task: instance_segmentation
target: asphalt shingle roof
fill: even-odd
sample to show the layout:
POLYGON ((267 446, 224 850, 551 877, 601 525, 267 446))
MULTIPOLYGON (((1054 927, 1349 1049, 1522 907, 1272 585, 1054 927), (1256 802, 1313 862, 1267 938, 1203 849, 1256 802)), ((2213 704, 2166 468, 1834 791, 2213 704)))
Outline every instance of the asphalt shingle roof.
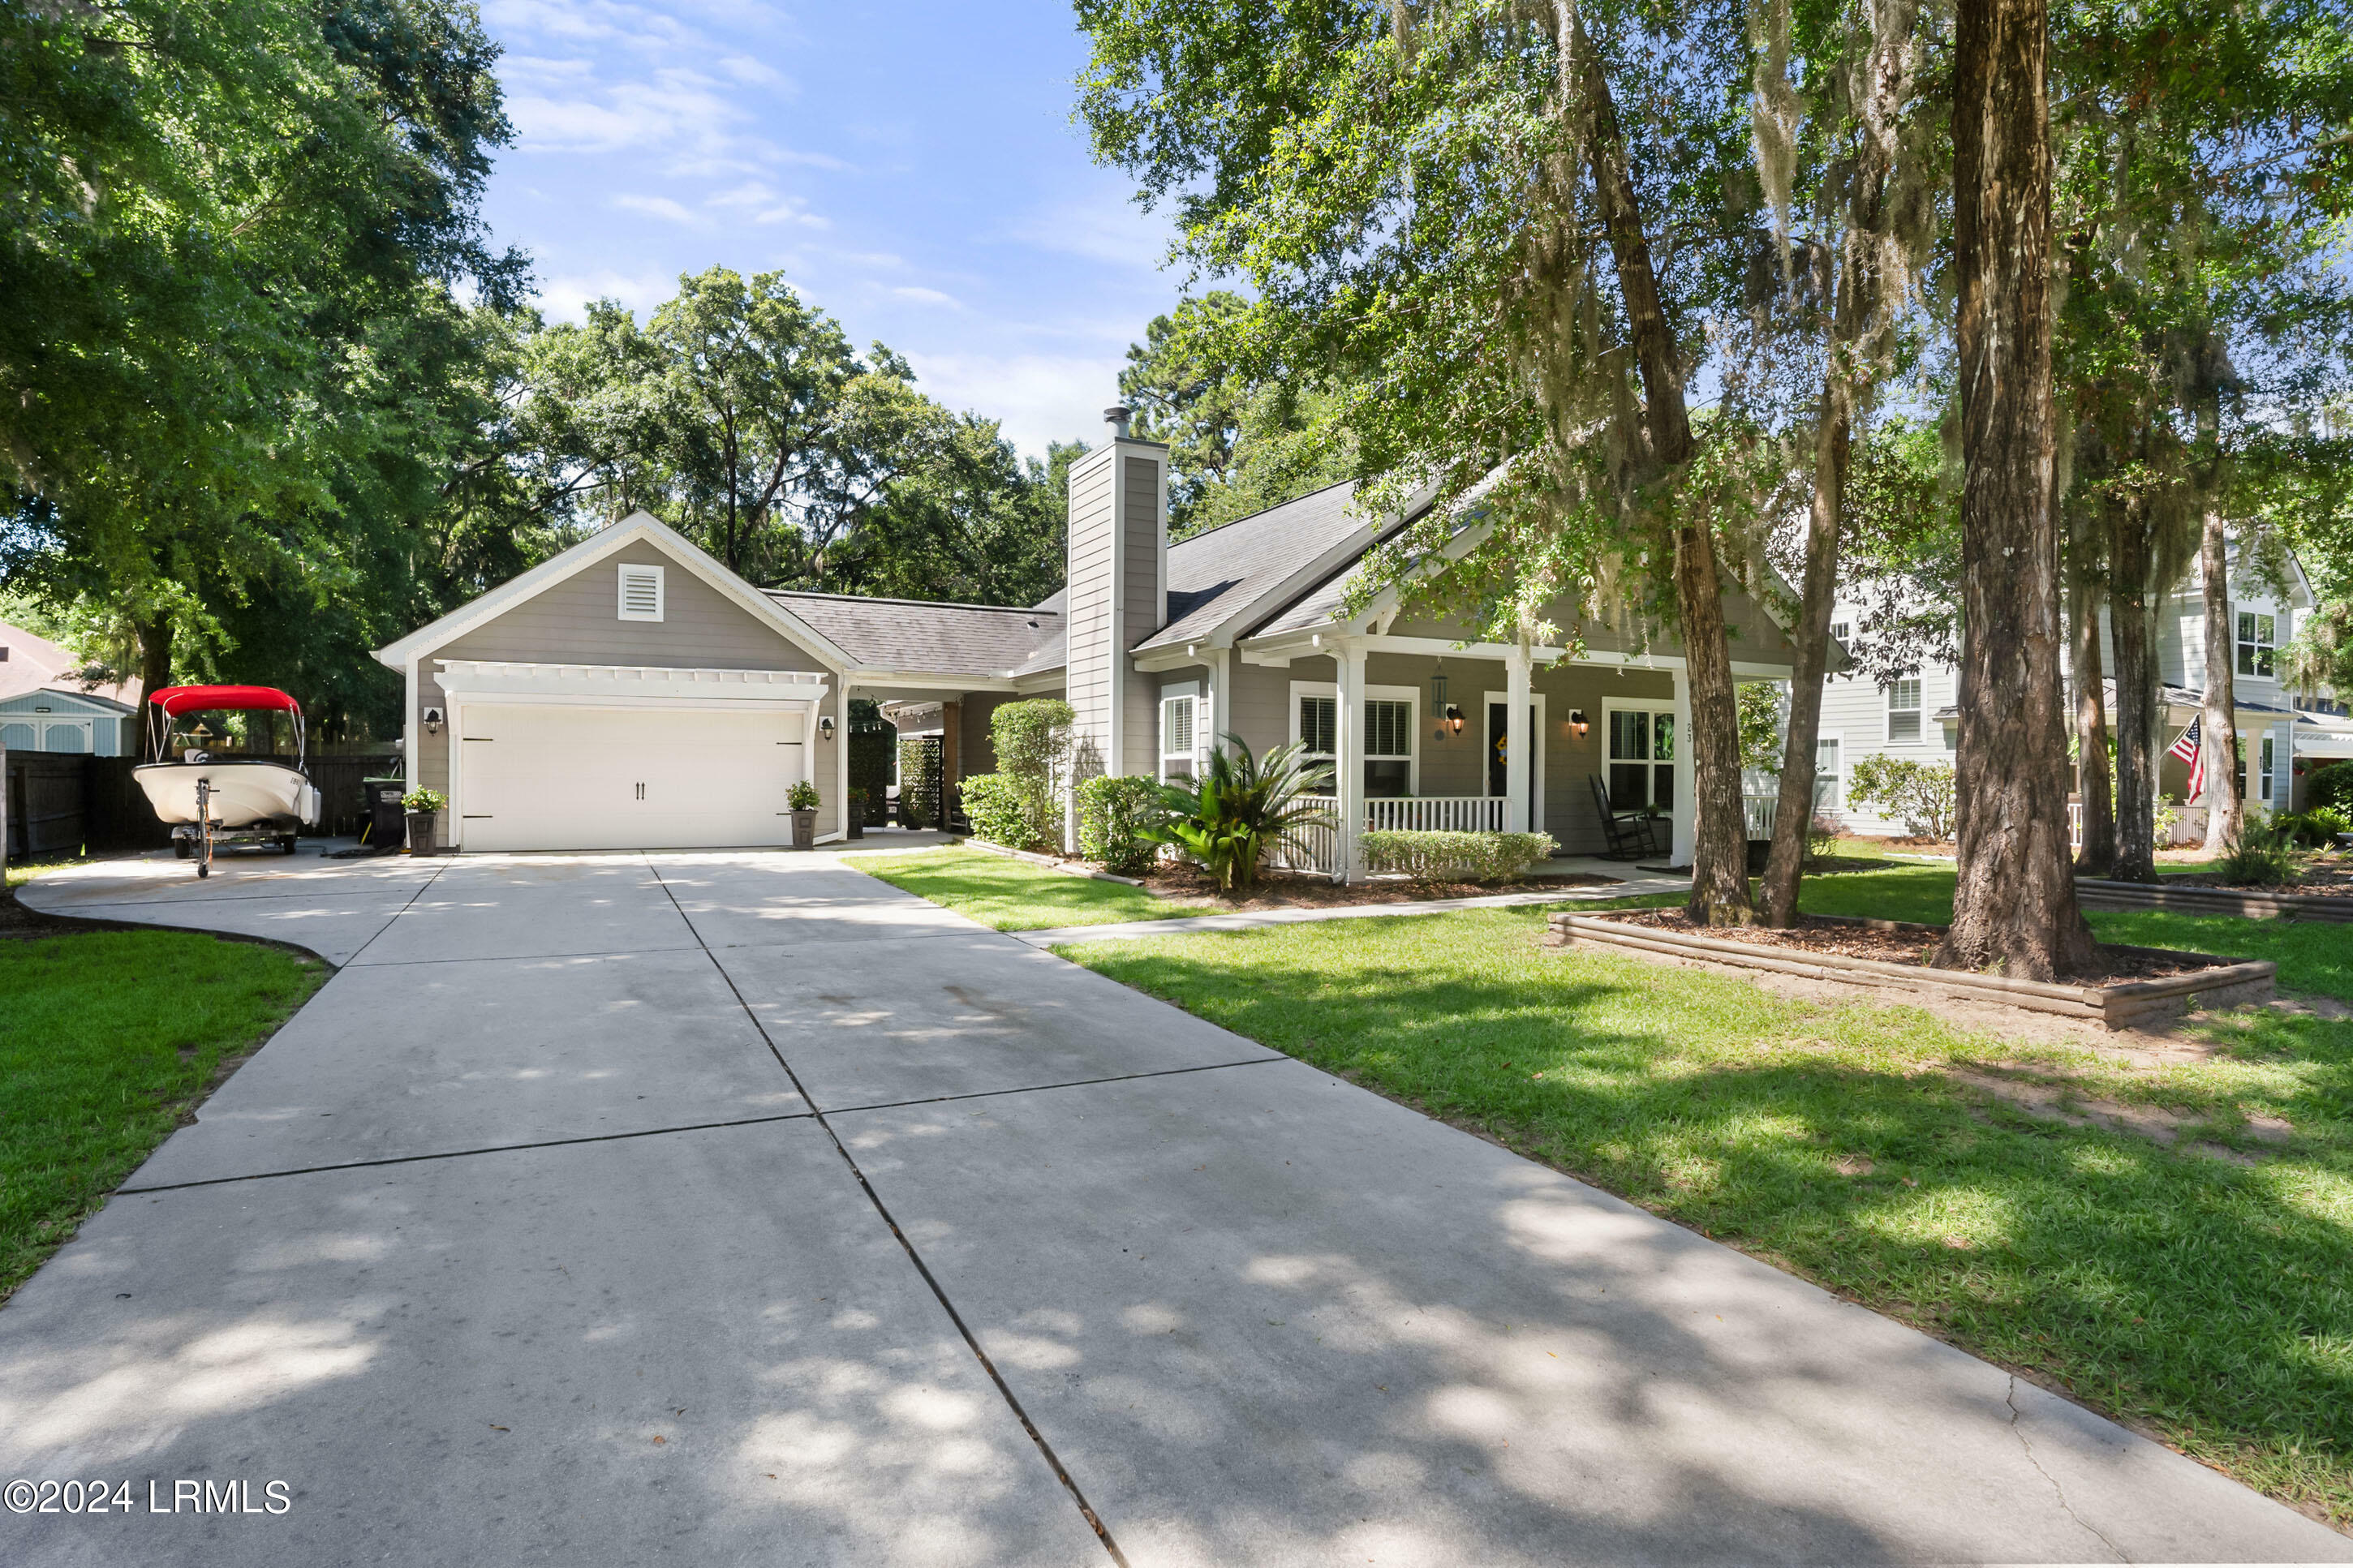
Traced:
POLYGON ((1040 608, 1001 607, 770 590, 766 596, 841 647, 862 666, 878 668, 1001 678, 1028 664, 1049 645, 1058 657, 1041 668, 1057 665, 1063 635, 1060 613, 1040 608))
POLYGON ((1145 647, 1179 645, 1196 640, 1366 525, 1351 510, 1356 485, 1345 482, 1171 544, 1168 553, 1168 624, 1138 646, 1145 647))

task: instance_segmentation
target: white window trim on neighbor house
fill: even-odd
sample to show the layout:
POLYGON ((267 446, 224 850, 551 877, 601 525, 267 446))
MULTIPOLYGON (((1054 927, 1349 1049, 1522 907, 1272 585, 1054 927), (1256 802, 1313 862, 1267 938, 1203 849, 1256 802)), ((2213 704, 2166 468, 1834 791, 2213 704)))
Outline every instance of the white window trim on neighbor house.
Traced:
POLYGON ((1164 784, 1181 778, 1189 783, 1198 779, 1202 763, 1198 718, 1200 697, 1194 691, 1164 695, 1160 706, 1160 734, 1158 776, 1164 784), (1183 727, 1182 744, 1178 743, 1176 720, 1181 710, 1183 727), (1172 772, 1171 763, 1182 763, 1182 773, 1172 772))
POLYGON ((664 620, 665 600, 664 568, 659 564, 621 563, 617 572, 617 618, 624 621, 659 623, 664 620))
POLYGON ((1883 710, 1884 724, 1883 743, 1888 745, 1918 745, 1925 740, 1925 714, 1924 682, 1920 677, 1894 680, 1883 689, 1885 699, 1883 710), (1909 715, 1913 732, 1907 737, 1899 737, 1895 730, 1898 715, 1909 715), (1910 700, 1907 705, 1902 700, 1907 696, 1910 700))
POLYGON ((2275 657, 2281 616, 2276 612, 2238 609, 2234 629, 2235 674, 2253 679, 2275 679, 2275 657))
MULTIPOLYGON (((1405 753, 1374 752, 1367 746, 1361 760, 1365 763, 1405 760, 1408 763, 1408 795, 1419 795, 1419 743, 1421 691, 1419 688, 1368 685, 1363 689, 1362 701, 1392 701, 1409 704, 1410 710, 1406 734, 1409 749, 1405 753)), ((1301 704, 1303 698, 1331 699, 1336 708, 1338 690, 1336 683, 1293 681, 1289 683, 1289 738, 1293 744, 1305 742, 1301 718, 1301 704)), ((1337 767, 1337 757, 1329 752, 1312 751, 1305 752, 1303 760, 1329 762, 1337 767)), ((1360 721, 1359 731, 1369 742, 1371 727, 1360 721)))
POLYGON ((1814 806, 1817 810, 1843 811, 1845 796, 1845 759, 1842 731, 1817 732, 1817 747, 1814 806), (1824 748, 1830 748, 1837 759, 1827 772, 1820 766, 1824 748), (1825 781, 1829 787, 1826 795, 1824 788, 1825 781))

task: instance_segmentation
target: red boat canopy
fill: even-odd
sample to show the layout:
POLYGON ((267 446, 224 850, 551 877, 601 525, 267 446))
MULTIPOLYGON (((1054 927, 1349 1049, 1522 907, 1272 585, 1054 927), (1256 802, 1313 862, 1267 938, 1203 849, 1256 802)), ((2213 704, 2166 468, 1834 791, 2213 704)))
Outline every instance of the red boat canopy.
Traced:
POLYGON ((173 687, 155 691, 150 700, 170 717, 192 710, 280 710, 300 713, 299 703, 286 692, 275 689, 255 686, 225 685, 173 687))

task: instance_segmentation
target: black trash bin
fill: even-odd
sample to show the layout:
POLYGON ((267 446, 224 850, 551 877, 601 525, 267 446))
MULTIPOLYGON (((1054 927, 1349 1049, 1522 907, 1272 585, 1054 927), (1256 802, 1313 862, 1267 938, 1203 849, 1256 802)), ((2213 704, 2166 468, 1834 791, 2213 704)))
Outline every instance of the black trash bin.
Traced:
POLYGON ((406 844, 406 816, 400 799, 406 790, 405 781, 399 778, 363 779, 368 821, 364 835, 364 842, 377 854, 397 854, 406 844))

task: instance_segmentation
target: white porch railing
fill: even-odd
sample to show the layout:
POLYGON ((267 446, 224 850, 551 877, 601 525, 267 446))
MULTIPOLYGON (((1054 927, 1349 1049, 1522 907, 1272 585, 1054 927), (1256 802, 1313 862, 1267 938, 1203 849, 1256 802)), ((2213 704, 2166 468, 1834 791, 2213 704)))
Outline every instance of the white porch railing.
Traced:
POLYGON ((1293 835, 1297 847, 1278 843, 1269 856, 1269 864, 1277 868, 1337 874, 1340 870, 1338 836, 1336 826, 1337 798, 1329 796, 1304 796, 1303 802, 1318 806, 1333 820, 1330 825, 1304 828, 1293 835))
POLYGON ((1437 797, 1377 797, 1366 800, 1366 831, 1447 831, 1497 832, 1503 831, 1504 800, 1498 795, 1437 797))
POLYGON ((1778 795, 1747 795, 1743 796, 1745 836, 1750 841, 1770 839, 1778 815, 1778 795))

